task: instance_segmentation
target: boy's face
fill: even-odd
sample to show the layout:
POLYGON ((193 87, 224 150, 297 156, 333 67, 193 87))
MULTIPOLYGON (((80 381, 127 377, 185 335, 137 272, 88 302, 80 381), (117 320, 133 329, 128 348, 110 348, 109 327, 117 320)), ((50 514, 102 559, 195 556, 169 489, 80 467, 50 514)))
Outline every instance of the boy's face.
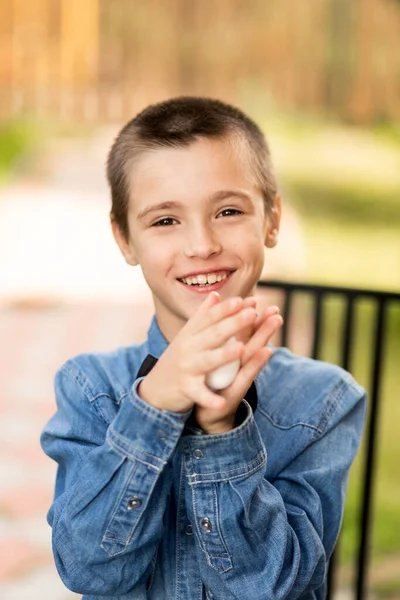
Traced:
POLYGON ((253 294, 262 271, 264 259, 264 245, 274 245, 269 232, 279 225, 279 214, 274 224, 265 215, 261 191, 255 185, 247 160, 242 158, 226 140, 201 139, 187 147, 161 149, 146 153, 132 169, 128 218, 130 236, 129 243, 123 240, 117 227, 113 225, 114 234, 128 264, 140 264, 145 278, 153 294, 158 325, 165 336, 170 342, 211 290, 217 290, 222 299, 232 296, 246 297, 253 294))

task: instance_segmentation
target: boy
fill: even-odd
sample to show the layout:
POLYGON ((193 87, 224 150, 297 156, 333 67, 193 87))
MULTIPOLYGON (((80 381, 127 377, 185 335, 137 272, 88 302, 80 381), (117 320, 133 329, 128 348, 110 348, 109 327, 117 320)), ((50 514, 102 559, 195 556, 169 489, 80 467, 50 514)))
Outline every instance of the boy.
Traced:
POLYGON ((340 529, 348 472, 360 443, 365 411, 365 393, 350 375, 337 367, 292 355, 287 349, 272 349, 268 340, 283 322, 275 306, 257 314, 254 292, 263 267, 264 246, 273 247, 277 240, 281 210, 267 145, 259 128, 239 110, 218 101, 202 98, 179 98, 148 107, 121 130, 108 156, 108 176, 112 198, 111 222, 113 233, 124 257, 130 266, 140 264, 154 299, 155 314, 145 343, 102 354, 82 355, 68 361, 57 374, 55 382, 58 410, 42 433, 42 447, 58 464, 55 499, 47 518, 53 529, 53 547, 57 568, 66 586, 87 598, 205 600, 321 599, 325 596, 327 565, 340 529), (223 390, 212 390, 205 384, 209 372, 238 358, 241 366, 233 382, 223 390))

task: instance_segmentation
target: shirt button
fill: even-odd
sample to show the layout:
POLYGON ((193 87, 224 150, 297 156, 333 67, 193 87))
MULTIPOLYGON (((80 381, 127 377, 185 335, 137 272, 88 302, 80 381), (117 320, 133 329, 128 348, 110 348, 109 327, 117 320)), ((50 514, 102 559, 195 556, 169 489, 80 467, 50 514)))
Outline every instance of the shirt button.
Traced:
POLYGON ((127 504, 128 511, 129 510, 135 509, 137 508, 141 505, 141 501, 139 497, 135 496, 132 496, 129 500, 127 504))
POLYGON ((203 530, 207 532, 211 532, 212 528, 212 526, 210 520, 207 518, 202 518, 200 522, 200 526, 203 530))
POLYGON ((168 439, 168 435, 167 431, 163 430, 160 430, 158 433, 158 438, 162 441, 168 439))
POLYGON ((193 530, 191 524, 187 524, 185 528, 185 533, 190 536, 191 535, 193 534, 193 530))
POLYGON ((199 449, 195 449, 192 454, 192 455, 196 460, 200 460, 204 456, 203 452, 199 449))

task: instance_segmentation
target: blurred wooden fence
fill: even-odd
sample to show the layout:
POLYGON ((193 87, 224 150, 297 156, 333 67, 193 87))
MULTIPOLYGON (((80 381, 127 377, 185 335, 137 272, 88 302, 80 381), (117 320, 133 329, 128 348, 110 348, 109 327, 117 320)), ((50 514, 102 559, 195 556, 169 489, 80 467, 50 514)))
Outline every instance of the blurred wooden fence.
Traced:
POLYGON ((256 0, 0 0, 0 117, 5 118, 19 114, 83 120, 115 120, 129 117, 145 104, 181 93, 209 95, 244 103, 257 98, 268 107, 271 103, 284 110, 329 111, 356 122, 400 118, 400 1, 393 0, 256 0))

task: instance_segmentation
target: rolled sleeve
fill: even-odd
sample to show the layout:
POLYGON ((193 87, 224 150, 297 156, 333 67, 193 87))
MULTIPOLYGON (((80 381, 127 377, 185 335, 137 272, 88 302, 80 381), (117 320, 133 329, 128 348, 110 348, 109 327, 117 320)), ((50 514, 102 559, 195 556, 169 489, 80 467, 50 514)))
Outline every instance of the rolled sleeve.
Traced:
POLYGON ((250 474, 266 465, 266 450, 255 421, 251 407, 246 400, 242 400, 242 404, 246 407, 247 415, 241 425, 228 432, 220 434, 197 436, 185 436, 183 440, 185 467, 190 486, 200 483, 209 483, 231 479, 250 474))

